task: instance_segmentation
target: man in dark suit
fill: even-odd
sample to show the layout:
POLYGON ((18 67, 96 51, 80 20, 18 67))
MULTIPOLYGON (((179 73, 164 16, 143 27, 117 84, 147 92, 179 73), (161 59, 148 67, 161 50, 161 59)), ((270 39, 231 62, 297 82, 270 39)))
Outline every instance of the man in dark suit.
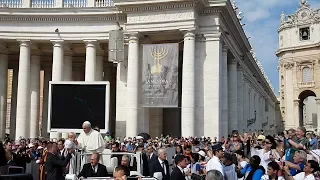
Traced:
POLYGON ((62 160, 58 157, 57 153, 58 150, 56 142, 51 144, 48 144, 47 149, 48 147, 48 153, 46 161, 44 166, 45 168, 45 172, 47 173, 46 178, 46 180, 63 180, 65 179, 63 175, 63 168, 65 168, 69 162, 72 157, 70 153, 74 151, 72 149, 67 151, 69 152, 68 153, 64 160, 62 160))
MULTIPOLYGON (((177 155, 174 160, 175 160, 175 164, 177 165, 173 170, 171 174, 171 175, 170 179, 173 180, 185 180, 186 173, 185 175, 184 168, 188 167, 187 166, 187 164, 185 156, 181 155, 177 155)), ((189 174, 191 173, 187 172, 189 176, 189 174)))
POLYGON ((154 152, 154 150, 152 146, 150 146, 152 145, 148 146, 147 151, 148 157, 147 155, 148 159, 148 163, 152 162, 153 161, 158 159, 158 157, 154 152))
POLYGON ((81 172, 80 172, 78 176, 79 178, 82 177, 86 178, 89 177, 107 177, 108 173, 106 168, 107 167, 99 163, 100 157, 98 153, 94 153, 91 155, 90 162, 91 163, 84 164, 84 165, 81 172))
POLYGON ((163 180, 170 180, 169 164, 167 160, 166 159, 166 149, 164 148, 160 148, 158 151, 158 159, 155 160, 150 162, 149 166, 149 170, 150 176, 152 176, 153 178, 154 173, 159 172, 163 173, 162 174, 163 180))

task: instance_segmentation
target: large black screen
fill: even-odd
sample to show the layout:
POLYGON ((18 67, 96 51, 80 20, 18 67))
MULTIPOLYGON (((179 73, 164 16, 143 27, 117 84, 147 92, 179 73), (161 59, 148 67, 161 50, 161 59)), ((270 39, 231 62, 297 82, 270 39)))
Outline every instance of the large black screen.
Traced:
POLYGON ((85 121, 90 121, 92 126, 97 126, 101 129, 105 129, 105 110, 106 102, 105 104, 106 94, 106 85, 68 84, 52 84, 51 91, 51 129, 82 129, 82 123, 85 121))

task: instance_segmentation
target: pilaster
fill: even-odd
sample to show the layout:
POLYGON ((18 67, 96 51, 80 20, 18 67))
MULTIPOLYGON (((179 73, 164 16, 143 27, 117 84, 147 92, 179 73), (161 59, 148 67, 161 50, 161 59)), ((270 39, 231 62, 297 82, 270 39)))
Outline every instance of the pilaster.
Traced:
POLYGON ((238 73, 237 68, 238 64, 237 60, 233 59, 232 59, 228 61, 228 109, 229 115, 228 113, 229 127, 229 133, 230 133, 234 130, 238 130, 238 125, 239 123, 238 116, 238 73))
POLYGON ((205 52, 206 56, 203 65, 203 85, 204 83, 203 93, 205 101, 204 102, 204 136, 208 137, 219 137, 223 136, 221 126, 222 128, 221 121, 222 123, 221 114, 221 106, 223 97, 221 96, 222 90, 222 82, 221 78, 222 72, 222 68, 221 66, 223 58, 222 53, 222 44, 220 39, 220 35, 214 34, 204 34, 205 40, 205 52))

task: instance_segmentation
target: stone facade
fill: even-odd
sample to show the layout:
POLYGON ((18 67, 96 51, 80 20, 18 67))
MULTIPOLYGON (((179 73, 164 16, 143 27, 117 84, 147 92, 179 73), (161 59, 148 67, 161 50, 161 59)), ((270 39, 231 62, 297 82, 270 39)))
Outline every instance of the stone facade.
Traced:
MULTIPOLYGON (((0 39, 1 43, 0 72, 0 80, 7 79, 7 69, 13 69, 13 76, 11 109, 16 108, 11 114, 10 130, 17 132, 15 137, 24 136, 34 137, 40 133, 32 126, 39 121, 38 110, 42 119, 42 135, 46 136, 48 91, 48 84, 49 80, 58 81, 86 81, 90 82, 103 80, 110 81, 111 86, 110 123, 110 131, 118 136, 134 136, 144 131, 154 136, 165 134, 180 136, 203 136, 217 137, 226 136, 234 130, 241 132, 263 129, 270 133, 275 133, 280 123, 276 113, 278 101, 274 94, 273 90, 254 54, 232 4, 228 0, 200 1, 176 0, 148 1, 114 0, 111 7, 92 7, 95 3, 88 0, 90 7, 74 8, 72 12, 68 8, 36 9, 31 7, 28 11, 24 8, 10 8, 11 15, 7 15, 7 9, 0 9, 0 39), (145 108, 141 106, 142 44, 168 43, 175 42, 180 44, 180 70, 181 106, 177 108, 145 108), (107 61, 109 32, 120 27, 125 31, 125 60, 115 64, 107 61), (37 83, 29 83, 31 78, 36 79, 37 83), (16 121, 16 127, 12 128, 11 124, 15 125, 16 121), (17 87, 13 85, 17 81, 17 87)), ((6 102, 1 101, 0 108, 0 123, 4 122, 6 102)), ((7 90, 0 87, 0 97, 7 96, 7 90)), ((58 138, 58 134, 51 133, 51 137, 58 138)), ((64 4, 59 0, 58 5, 64 4)))
MULTIPOLYGON (((281 15, 281 24, 279 30, 279 49, 276 54, 279 58, 279 64, 278 68, 279 72, 280 92, 280 106, 282 118, 285 122, 285 128, 293 128, 304 125, 310 130, 319 129, 320 122, 317 127, 313 127, 312 122, 302 122, 302 115, 303 102, 307 96, 312 96, 319 97, 320 93, 320 59, 319 55, 320 27, 320 9, 316 10, 312 9, 307 2, 302 0, 295 14, 286 16, 283 12, 281 15)), ((320 112, 318 109, 318 123, 320 119, 320 112)))

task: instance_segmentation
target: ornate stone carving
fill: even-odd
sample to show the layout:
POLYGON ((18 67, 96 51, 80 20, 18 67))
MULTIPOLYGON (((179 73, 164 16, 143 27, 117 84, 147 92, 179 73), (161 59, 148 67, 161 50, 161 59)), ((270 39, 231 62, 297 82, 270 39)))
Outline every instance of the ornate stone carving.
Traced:
POLYGON ((129 16, 127 18, 128 23, 134 23, 149 22, 153 22, 170 21, 183 20, 190 19, 194 18, 194 14, 191 12, 186 12, 180 11, 182 12, 161 12, 145 14, 141 14, 137 15, 129 16))
POLYGON ((286 62, 288 63, 285 63, 283 67, 286 69, 290 69, 294 67, 294 63, 286 62))
POLYGON ((294 104, 295 106, 299 106, 300 102, 300 100, 294 100, 294 104))
POLYGON ((311 23, 315 23, 320 22, 320 9, 316 10, 313 10, 307 2, 307 1, 302 0, 300 3, 299 7, 295 14, 290 15, 286 16, 283 12, 280 16, 280 20, 281 24, 280 26, 280 30, 283 28, 306 24, 311 23))
POLYGON ((316 100, 316 104, 320 104, 320 99, 314 99, 316 100))

